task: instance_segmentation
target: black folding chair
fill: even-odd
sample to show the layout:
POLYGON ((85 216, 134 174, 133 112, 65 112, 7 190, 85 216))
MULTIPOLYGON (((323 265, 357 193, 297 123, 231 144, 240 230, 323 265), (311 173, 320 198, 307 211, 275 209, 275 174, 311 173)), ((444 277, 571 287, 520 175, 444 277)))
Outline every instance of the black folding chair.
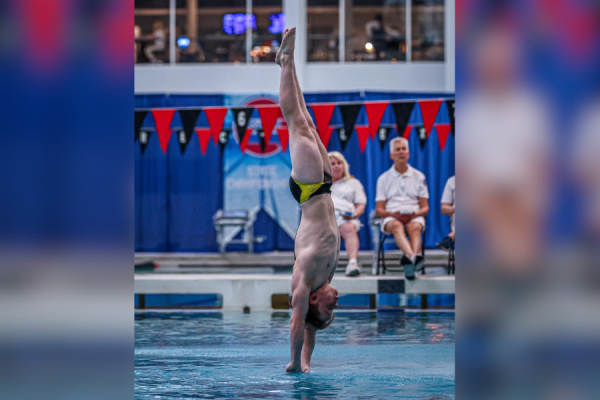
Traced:
MULTIPOLYGON (((376 210, 372 210, 370 217, 372 229, 373 228, 377 229, 379 235, 377 259, 377 266, 374 275, 379 275, 381 270, 381 274, 386 274, 387 268, 385 262, 385 250, 384 245, 386 240, 390 239, 394 239, 393 235, 384 233, 381 231, 380 226, 383 220, 382 218, 376 216, 375 211, 376 210)), ((425 228, 422 233, 422 242, 421 255, 425 261, 425 228)), ((422 274, 425 275, 425 264, 422 270, 422 274)), ((373 229, 372 233, 375 234, 374 229, 373 229)))

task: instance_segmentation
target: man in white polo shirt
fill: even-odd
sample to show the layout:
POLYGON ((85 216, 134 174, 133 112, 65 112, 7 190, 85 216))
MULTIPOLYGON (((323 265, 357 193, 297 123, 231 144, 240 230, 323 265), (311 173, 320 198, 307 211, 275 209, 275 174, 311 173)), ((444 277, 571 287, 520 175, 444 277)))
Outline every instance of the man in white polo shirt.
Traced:
POLYGON ((429 211, 428 200, 429 195, 424 174, 410 166, 408 162, 410 154, 407 140, 398 136, 390 142, 390 157, 395 164, 378 178, 376 200, 376 215, 383 219, 381 226, 382 232, 393 235, 397 245, 404 253, 400 263, 403 267, 407 279, 414 279, 415 271, 423 268, 424 260, 419 254, 422 246, 421 235, 425 227, 425 217, 429 211), (407 233, 411 241, 406 237, 407 233))
POLYGON ((436 244, 437 247, 444 250, 449 250, 454 247, 455 237, 455 176, 452 176, 447 182, 444 189, 441 201, 441 211, 443 215, 448 215, 451 219, 451 233, 440 242, 436 244))

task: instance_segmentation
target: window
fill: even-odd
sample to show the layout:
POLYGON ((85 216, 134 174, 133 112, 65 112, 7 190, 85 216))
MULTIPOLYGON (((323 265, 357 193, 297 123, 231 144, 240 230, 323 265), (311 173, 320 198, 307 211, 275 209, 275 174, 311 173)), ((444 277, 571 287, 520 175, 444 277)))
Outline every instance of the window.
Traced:
POLYGON ((252 0, 252 13, 255 18, 256 25, 252 32, 252 49, 250 55, 253 63, 262 62, 274 62, 276 53, 279 48, 285 28, 285 18, 282 7, 282 0, 252 0))
POLYGON ((345 61, 406 61, 406 5, 405 0, 346 0, 345 31, 345 61))
POLYGON ((246 63, 249 59, 253 62, 273 62, 280 43, 285 25, 285 20, 282 7, 282 0, 252 0, 252 14, 247 14, 246 0, 186 0, 187 8, 177 12, 177 62, 186 63, 246 63), (251 42, 248 41, 248 33, 252 31, 251 42))
MULTIPOLYGON (((286 24, 286 17, 283 13, 283 0, 169 0, 135 0, 135 64, 156 63, 272 63, 279 48, 286 24), (174 27, 171 33, 171 9, 175 6, 174 27), (171 40, 175 45, 171 50, 171 40)), ((306 0, 306 26, 297 28, 307 30, 307 62, 352 62, 445 61, 445 0, 306 0)))
POLYGON ((412 61, 444 61, 444 42, 445 28, 444 23, 445 13, 444 0, 412 0, 412 61))
MULTIPOLYGON (((170 0, 135 0, 134 25, 135 47, 135 63, 139 64, 150 63, 169 63, 169 30, 170 8, 170 0)), ((178 5, 183 4, 186 0, 177 0, 178 5)))
POLYGON ((195 37, 190 33, 191 46, 181 50, 180 62, 235 63, 246 62, 246 28, 254 22, 246 16, 246 0, 197 0, 197 10, 194 10, 188 3, 186 32, 195 32, 195 37), (192 18, 196 12, 197 18, 192 18))
POLYGON ((330 62, 339 61, 339 0, 307 0, 307 61, 312 62, 330 62))

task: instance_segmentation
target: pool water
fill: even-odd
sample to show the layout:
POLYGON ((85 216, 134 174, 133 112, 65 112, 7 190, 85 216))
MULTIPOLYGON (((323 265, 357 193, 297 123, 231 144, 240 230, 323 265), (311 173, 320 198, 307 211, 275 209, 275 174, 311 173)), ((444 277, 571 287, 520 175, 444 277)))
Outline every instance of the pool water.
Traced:
POLYGON ((336 312, 336 319, 331 326, 317 334, 317 344, 311 361, 311 372, 307 374, 286 374, 284 369, 289 360, 289 312, 254 312, 250 314, 222 312, 180 312, 174 313, 136 312, 135 331, 135 399, 211 399, 222 398, 241 399, 245 398, 304 399, 336 398, 345 399, 454 399, 455 374, 454 365, 455 320, 452 312, 336 312))

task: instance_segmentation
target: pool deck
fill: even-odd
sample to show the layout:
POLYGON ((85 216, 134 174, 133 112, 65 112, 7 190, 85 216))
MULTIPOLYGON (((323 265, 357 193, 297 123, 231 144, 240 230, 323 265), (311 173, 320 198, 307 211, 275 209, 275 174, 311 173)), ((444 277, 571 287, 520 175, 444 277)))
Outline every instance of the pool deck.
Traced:
MULTIPOLYGON (((134 294, 221 294, 223 301, 223 309, 240 310, 246 307, 257 310, 272 310, 273 295, 285 295, 290 294, 291 286, 291 274, 135 274, 134 294)), ((377 276, 365 275, 353 278, 335 275, 332 284, 342 294, 372 294, 395 293, 418 294, 455 294, 455 281, 454 276, 442 275, 418 275, 417 279, 411 280, 405 279, 403 275, 381 275, 377 276)))

